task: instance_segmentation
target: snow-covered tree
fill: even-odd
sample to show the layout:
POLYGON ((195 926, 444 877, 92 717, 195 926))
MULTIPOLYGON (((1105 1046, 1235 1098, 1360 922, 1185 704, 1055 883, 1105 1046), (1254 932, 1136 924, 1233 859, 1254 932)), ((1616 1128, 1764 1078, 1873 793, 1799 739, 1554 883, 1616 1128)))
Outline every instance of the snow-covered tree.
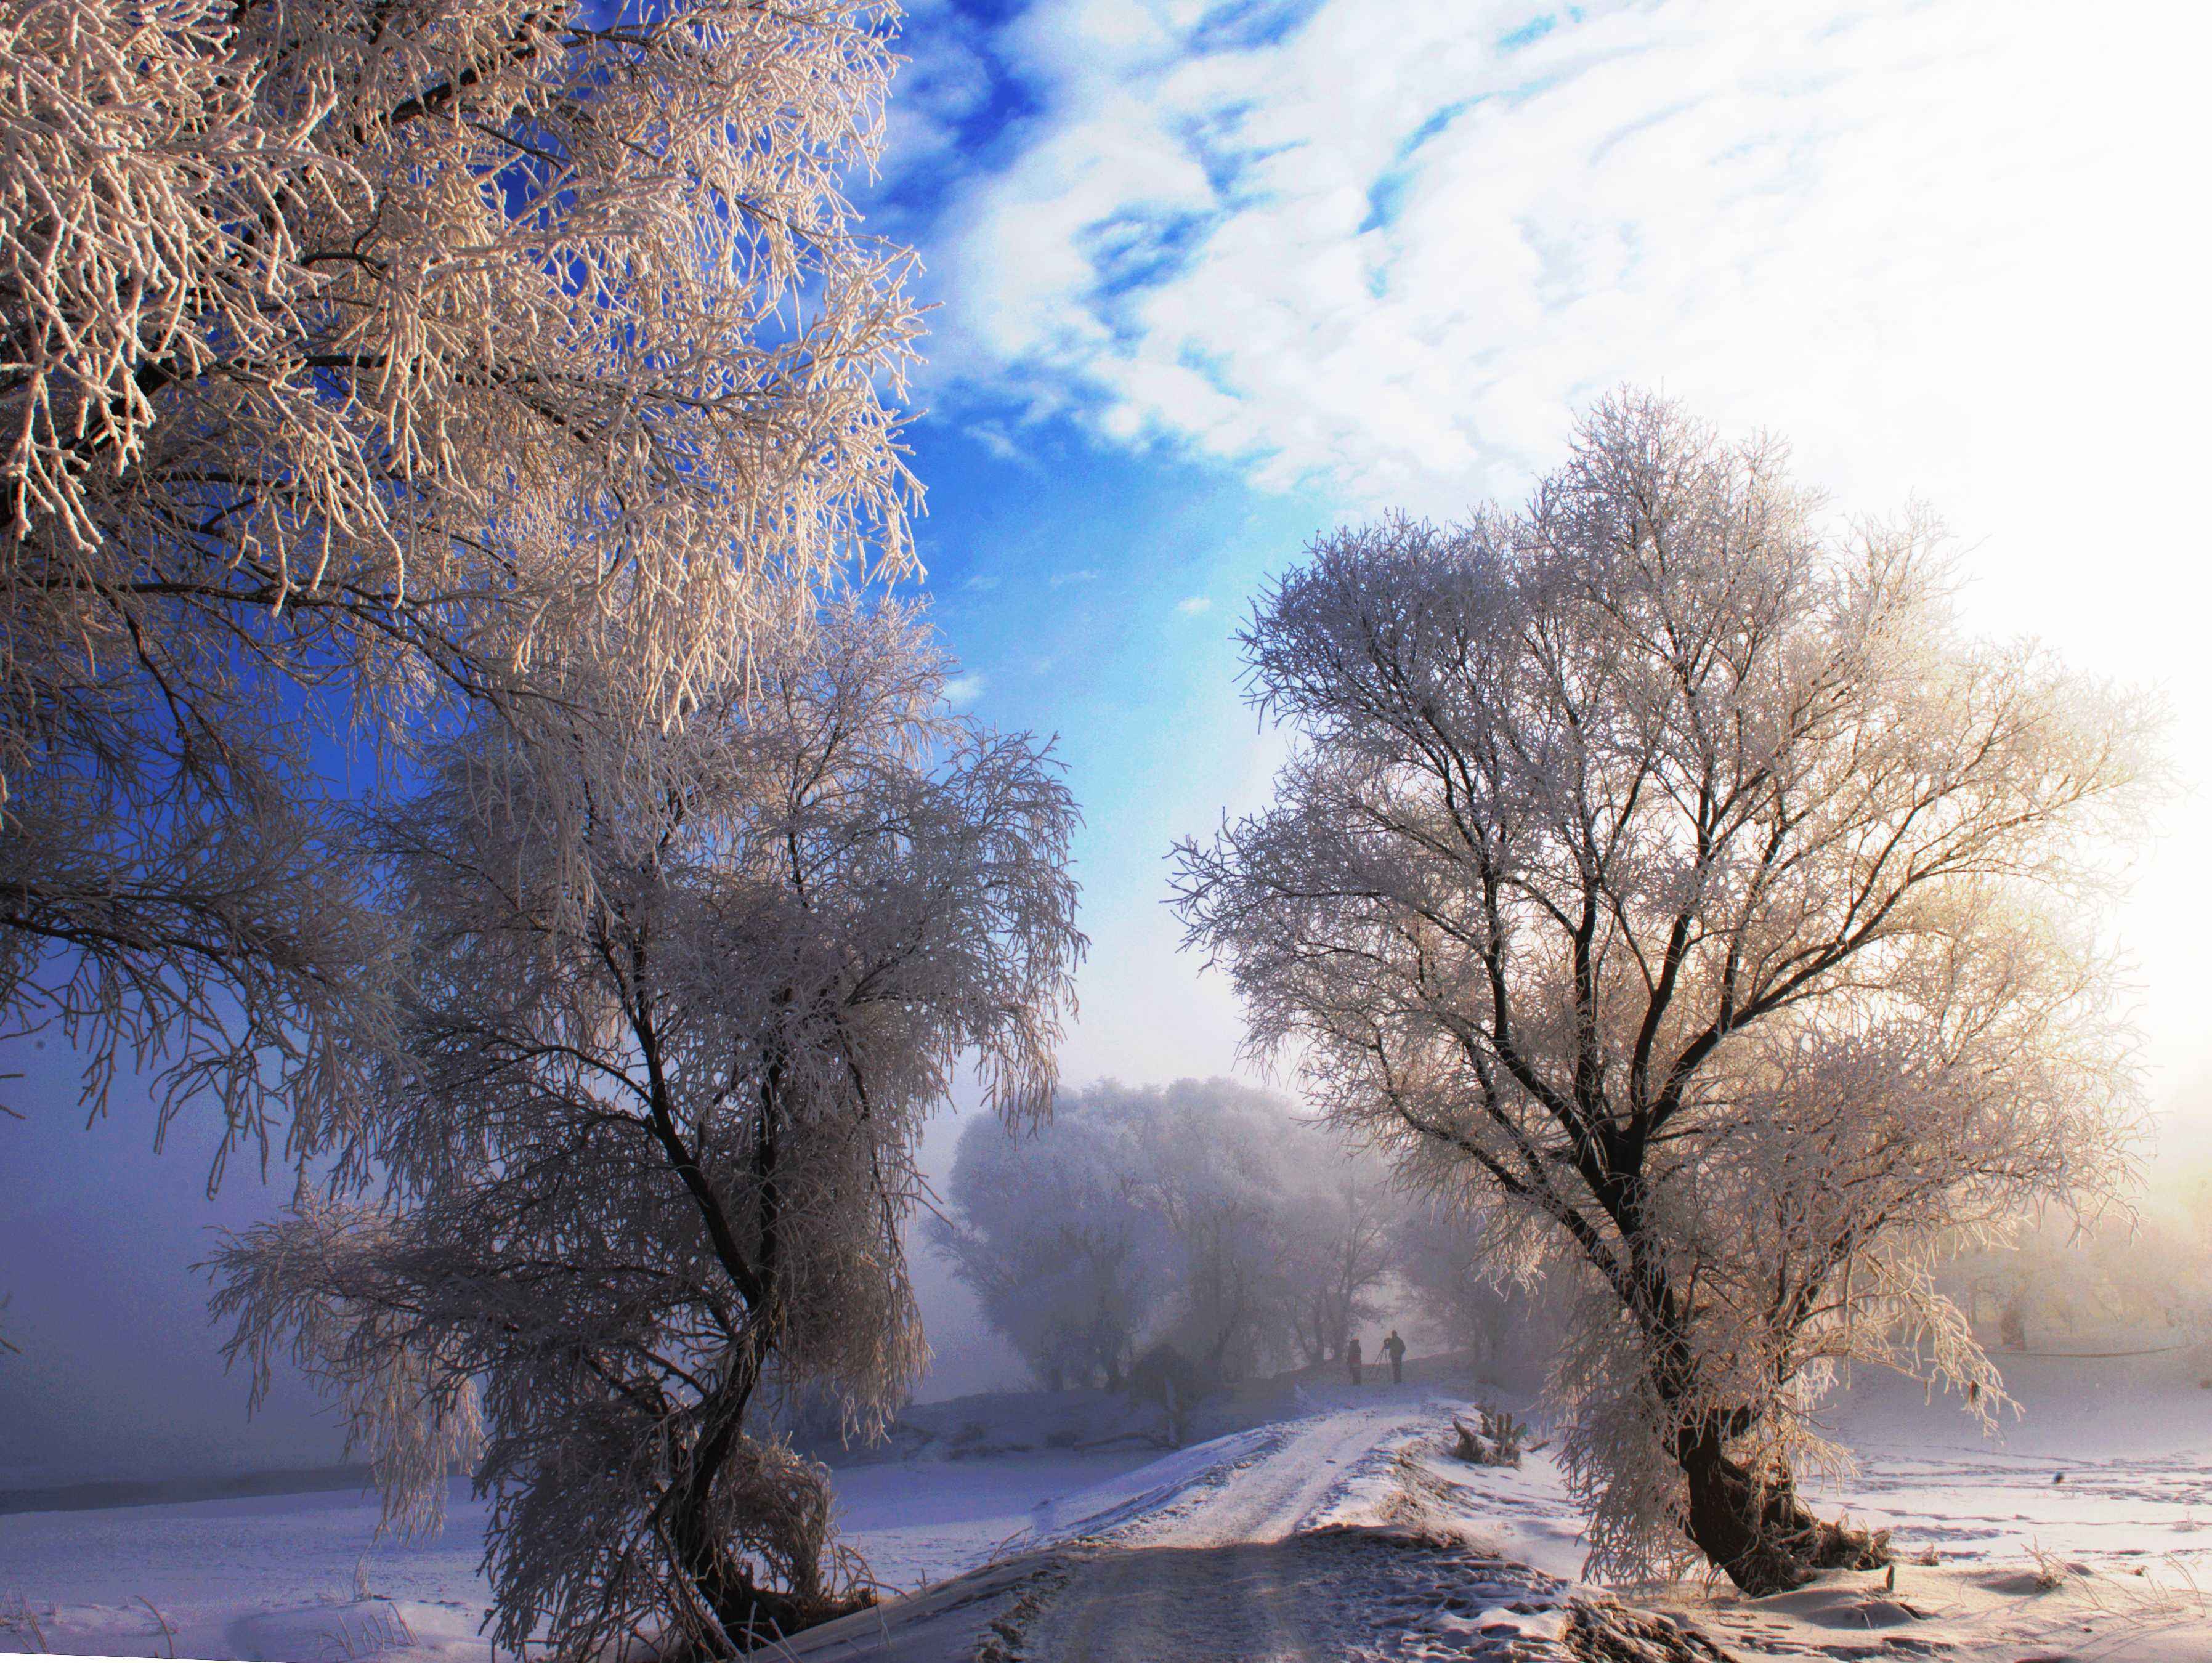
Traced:
POLYGON ((1282 1098, 1224 1079, 1178 1081, 1168 1087, 1136 1092, 1129 1107, 1146 1157, 1136 1176, 1136 1193, 1164 1227, 1176 1281, 1177 1314, 1166 1333, 1213 1381, 1247 1379, 1291 1354, 1295 1295, 1286 1261, 1285 1218, 1290 1193, 1283 1181, 1283 1147, 1298 1129, 1282 1098))
POLYGON ((981 1118, 963 1129, 947 1188, 955 1215, 930 1219, 930 1239, 981 1302, 985 1319, 1014 1346, 1041 1384, 1053 1391, 1076 1385, 1118 1389, 1172 1284, 1159 1218, 1137 1200, 1132 1179, 1139 1156, 1129 1125, 1091 1092, 1060 1097, 1052 1115, 1025 1134, 981 1118))
POLYGON ((487 1553, 502 1648, 534 1640, 580 1660, 644 1640, 725 1653, 835 1608, 825 1477, 765 1429, 771 1390, 830 1392, 863 1423, 902 1399, 924 1357, 900 1237, 916 1195, 915 1141, 964 1058, 997 1113, 1019 1120, 1049 1102, 1059 1017, 1081 946, 1066 859, 1075 810, 1050 759, 1025 736, 998 736, 946 711, 944 664, 914 611, 838 602, 805 629, 772 635, 647 757, 587 724, 486 722, 429 753, 426 790, 386 816, 380 833, 413 919, 397 1047, 373 1079, 374 1110, 345 1146, 332 1188, 228 1246, 218 1303, 261 1383, 283 1350, 339 1396, 397 1522, 415 1527, 437 1518, 447 1458, 473 1451, 477 1486, 492 1498, 487 1553))
POLYGON ((392 753, 435 704, 507 702, 534 689, 552 652, 636 666, 622 719, 653 730, 732 674, 752 623, 841 566, 903 567, 909 495, 891 406, 917 323, 902 289, 907 257, 861 235, 840 179, 874 157, 889 69, 890 3, 743 0, 323 0, 246 7, 220 0, 11 0, 0 12, 0 1004, 17 1022, 58 1021, 82 1054, 95 1108, 118 1062, 150 1068, 167 1106, 210 1093, 227 1107, 231 1132, 260 1138, 289 1106, 327 1120, 347 1109, 338 1029, 383 995, 389 944, 326 795, 334 744, 392 753))
POLYGON ((2119 1181, 2133 1088, 2094 927, 2115 846, 2152 774, 2141 703, 2067 671, 2037 645, 1971 640, 1952 617, 1942 537, 1927 518, 1831 523, 1771 440, 1730 446, 1663 400, 1622 393, 1583 420, 1570 458, 1516 513, 1493 508, 1449 531, 1396 519, 1329 536, 1261 596, 1243 640, 1257 703, 1297 736, 1271 806, 1178 852, 1188 939, 1227 968, 1249 1013, 1252 1043, 1296 1061, 1310 1101, 1340 1123, 1396 1150, 1403 1173, 1492 1219, 1486 1252, 1513 1263, 1564 1248, 1589 1267, 1589 1294, 1555 1383, 1573 1417, 1563 1453, 1592 1516, 1595 1569, 1636 1572, 1677 1559, 1687 1538, 1747 1589, 1768 1591, 1872 1550, 1805 1513, 1793 1477, 1835 1459, 1809 1416, 1839 1363, 1890 1364, 1960 1388, 1986 1413, 1999 1381, 1932 1274, 1944 1233, 1998 1227, 2035 1196, 2087 1200, 2119 1181))
POLYGON ((1339 1359, 1358 1326, 1380 1318, 1407 1240, 1403 1199, 1389 1193, 1386 1175, 1368 1161, 1327 1147, 1322 1132, 1301 1126, 1301 1136, 1285 1141, 1285 1190, 1278 1229, 1291 1331, 1299 1353, 1310 1366, 1339 1359))
POLYGON ((1557 1355, 1562 1335, 1562 1317, 1581 1266, 1575 1259, 1555 1258, 1531 1273, 1521 1266, 1502 1265, 1486 1258, 1486 1225, 1432 1199, 1408 1209, 1395 1271, 1406 1295, 1408 1322, 1450 1350, 1467 1352, 1483 1374, 1525 1390, 1541 1387, 1557 1355))

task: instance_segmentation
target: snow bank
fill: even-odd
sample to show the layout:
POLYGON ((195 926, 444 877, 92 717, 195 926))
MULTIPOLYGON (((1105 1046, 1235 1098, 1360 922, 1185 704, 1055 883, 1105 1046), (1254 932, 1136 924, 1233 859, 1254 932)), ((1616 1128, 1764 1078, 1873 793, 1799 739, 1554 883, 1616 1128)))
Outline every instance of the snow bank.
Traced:
MULTIPOLYGON (((801 1446, 831 1466, 843 1469, 890 1462, 987 1460, 1011 1454, 1121 1449, 1154 1451, 1177 1448, 1168 1417, 1161 1407, 1124 1393, 1085 1388, 1049 1392, 995 1392, 908 1405, 876 1442, 820 1436, 801 1446)), ((1206 1442, 1230 1433, 1299 1417, 1352 1390, 1332 1367, 1328 1387, 1299 1375, 1246 1383, 1200 1401, 1188 1416, 1187 1443, 1206 1442)))
POLYGON ((1282 1442, 1282 1430, 1270 1425, 1229 1434, 1155 1460, 1118 1478, 1041 1504, 1033 1513, 1030 1535, 1036 1542, 1104 1533, 1135 1519, 1181 1502, 1199 1487, 1219 1481, 1228 1472, 1270 1452, 1282 1442))

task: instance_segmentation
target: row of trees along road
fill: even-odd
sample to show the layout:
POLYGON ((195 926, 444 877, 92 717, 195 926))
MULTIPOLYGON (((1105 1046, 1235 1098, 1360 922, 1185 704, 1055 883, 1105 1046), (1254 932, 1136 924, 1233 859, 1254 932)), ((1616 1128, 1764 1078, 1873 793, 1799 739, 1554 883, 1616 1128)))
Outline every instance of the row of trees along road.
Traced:
POLYGON ((1296 1061, 1310 1099, 1348 1132, 1395 1153, 1401 1178, 1483 1220, 1489 1261, 1574 1265, 1583 1306, 1553 1386, 1571 1418, 1563 1458, 1590 1512, 1594 1569, 1631 1575, 1675 1567, 1691 1543, 1753 1593, 1792 1586, 1819 1565, 1872 1562, 1880 1545, 1809 1515, 1792 1476, 1825 1452, 1813 1411, 1843 1363, 1889 1365, 1959 1391, 1986 1418, 2002 1400, 1996 1370, 1934 1278, 1944 1250, 2049 1199, 2089 1208, 2126 1179, 2134 1084, 2097 917, 2114 846, 2155 776, 2142 703, 2068 672, 2033 643, 1984 644, 1959 632, 1939 530, 1929 520, 1838 521, 1790 476, 1778 444, 1726 445, 1663 400, 1628 393, 1601 402, 1521 512, 1491 509, 1449 531, 1396 519, 1330 536, 1262 594, 1243 638, 1255 702, 1295 737, 1270 806, 1179 851, 1178 895, 1191 942, 1228 971, 1259 1046, 1296 1061))
POLYGON ((922 1354, 898 1244, 919 1126, 963 1052, 1009 1114, 1043 1102, 1078 936, 1065 863, 1073 806, 1041 748, 946 715, 944 664, 915 613, 839 588, 911 568, 896 402, 917 329, 904 252, 861 234, 840 181, 875 158, 892 58, 890 4, 694 0, 598 9, 513 0, 312 0, 284 6, 21 0, 0 14, 0 1002, 19 1028, 55 1027, 82 1060, 85 1108, 100 1113, 120 1069, 151 1087, 161 1126, 187 1103, 222 1126, 211 1185, 238 1148, 300 1167, 297 1204, 218 1255, 219 1302, 260 1382, 285 1350, 337 1394, 399 1526, 434 1521, 454 1457, 494 1496, 488 1568, 506 1650, 722 1654, 837 1607, 825 1475, 758 1431, 763 1382, 826 1387, 863 1421, 909 1386, 922 1354), (365 801, 336 789, 349 765, 381 782, 365 801))
POLYGON ((930 1221, 932 1240, 979 1299, 986 1319, 1013 1344, 1042 1385, 1118 1388, 1133 1360, 1154 1343, 1170 1343, 1213 1381, 1235 1381, 1270 1368, 1336 1360, 1355 1329, 1381 1315, 1408 1227, 1381 1162, 1346 1151, 1336 1138, 1291 1118, 1286 1101, 1220 1078, 1139 1089, 1106 1083, 1058 1097, 1049 1120, 1020 1138, 985 1120, 964 1129, 947 1188, 951 1213, 930 1221))
MULTIPOLYGON (((896 1242, 915 1126, 964 1047, 1009 1114, 1041 1106, 1077 935, 1062 863, 1072 809, 1041 751, 941 718, 942 671, 910 615, 830 597, 840 577, 910 568, 896 402, 917 327, 902 253, 860 234, 839 180, 876 155, 892 6, 678 0, 607 11, 514 0, 313 0, 285 7, 16 0, 0 28, 0 1005, 72 1044, 95 1113, 121 1067, 150 1082, 161 1119, 205 1102, 238 1145, 328 1180, 222 1259, 240 1351, 261 1364, 286 1343, 342 1393, 401 1522, 424 1516, 445 1455, 473 1448, 501 1498, 489 1563, 501 1641, 579 1658, 637 1637, 715 1651, 823 1605, 823 1478, 744 1430, 759 1381, 779 1369, 878 1406, 918 1356, 896 1242), (366 806, 331 789, 349 759, 384 782, 366 806)), ((1660 402, 1606 402, 1527 507, 1445 531, 1397 520, 1332 537, 1262 596, 1245 639, 1257 700, 1298 738, 1273 806, 1180 852, 1183 915, 1318 1106, 1481 1228, 1490 1262, 1574 1264, 1585 1312, 1559 1379, 1599 1570, 1650 1570, 1694 1545, 1753 1590, 1869 1550, 1797 1504, 1790 1475, 1820 1451, 1810 1411, 1840 1362, 1889 1363, 1998 1400, 1995 1375, 1931 1278, 1939 1244, 2045 1197, 2086 1204, 2119 1181, 2129 1091, 2090 905, 2143 780, 2140 710, 2027 647, 1978 645, 1954 630, 1931 525, 1830 524, 1770 444, 1728 448, 1660 402)), ((1205 1348, 1256 1359, 1239 1222, 1206 1197, 1163 1190, 1205 1348)))

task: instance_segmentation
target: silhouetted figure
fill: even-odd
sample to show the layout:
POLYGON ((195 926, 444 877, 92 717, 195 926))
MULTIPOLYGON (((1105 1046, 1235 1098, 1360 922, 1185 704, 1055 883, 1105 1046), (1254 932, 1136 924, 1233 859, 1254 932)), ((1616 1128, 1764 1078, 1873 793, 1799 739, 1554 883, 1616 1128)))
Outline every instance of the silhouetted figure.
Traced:
POLYGON ((1349 1342, 1344 1352, 1352 1383, 1357 1386, 1362 1383, 1362 1351, 1361 1342, 1355 1336, 1349 1342))
POLYGON ((1402 1339, 1394 1327, 1384 1341, 1382 1348, 1390 1361, 1393 1384, 1402 1383, 1402 1364, 1407 1347, 1402 1339))

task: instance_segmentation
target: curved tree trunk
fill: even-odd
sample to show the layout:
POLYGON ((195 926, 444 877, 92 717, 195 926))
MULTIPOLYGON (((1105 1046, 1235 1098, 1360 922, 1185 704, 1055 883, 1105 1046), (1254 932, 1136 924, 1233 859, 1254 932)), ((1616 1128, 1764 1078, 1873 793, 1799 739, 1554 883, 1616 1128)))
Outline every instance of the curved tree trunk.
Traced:
MULTIPOLYGON (((729 1642, 745 1649, 788 1637, 826 1615, 818 1569, 799 1572, 788 1590, 762 1587, 744 1557, 732 1551, 714 1525, 714 1488, 744 1442, 744 1421, 781 1323, 777 1311, 781 1206, 778 1146, 779 1091, 784 1071, 778 1057, 766 1057, 758 1102, 752 1174, 759 1196, 757 1250, 750 1259, 738 1245, 736 1230, 695 1160, 675 1135, 673 1113, 661 1109, 665 1140, 683 1155, 709 1235, 733 1281, 748 1292, 749 1325, 733 1351, 728 1371, 699 1403, 696 1439, 682 1455, 665 1504, 668 1539, 677 1566, 729 1642)), ((654 1047, 655 1088, 660 1080, 654 1047)))
POLYGON ((744 1561, 730 1553, 713 1523, 713 1487, 742 1439, 743 1406, 710 1400, 707 1423, 668 1499, 669 1541, 682 1570, 726 1638, 742 1648, 787 1637, 808 1625, 810 1605, 818 1605, 818 1589, 763 1589, 755 1581, 744 1561))
POLYGON ((1787 1473, 1761 1478, 1727 1455, 1717 1431, 1707 1429, 1678 1444, 1676 1454, 1689 1486, 1686 1531, 1698 1547, 1746 1593, 1756 1597, 1800 1587, 1821 1569, 1870 1569, 1889 1563, 1887 1531, 1869 1534, 1820 1520, 1804 1508, 1787 1473))
MULTIPOLYGON (((1693 1544, 1747 1595, 1757 1597, 1796 1588, 1821 1569, 1878 1568, 1889 1563, 1888 1532, 1862 1533, 1820 1520, 1802 1507, 1787 1468, 1755 1472, 1729 1454, 1729 1442, 1756 1425, 1758 1411, 1747 1405, 1684 1413, 1683 1405, 1698 1402, 1698 1360, 1675 1293, 1654 1254, 1642 1254, 1635 1289, 1645 1308, 1656 1314, 1649 1333, 1650 1380, 1659 1399, 1679 1417, 1671 1437, 1672 1453, 1685 1478, 1688 1501, 1683 1527, 1693 1544)), ((1639 1205, 1623 1209, 1623 1232, 1644 1223, 1639 1205)))

